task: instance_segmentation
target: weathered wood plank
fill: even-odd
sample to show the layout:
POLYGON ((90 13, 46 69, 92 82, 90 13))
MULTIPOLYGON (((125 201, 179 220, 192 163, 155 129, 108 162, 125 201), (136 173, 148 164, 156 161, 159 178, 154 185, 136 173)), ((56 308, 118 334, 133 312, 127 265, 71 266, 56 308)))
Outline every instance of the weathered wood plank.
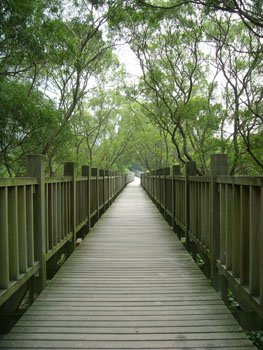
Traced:
POLYGON ((9 285, 9 250, 8 227, 8 191, 7 187, 3 187, 5 188, 0 188, 0 201, 1 205, 0 210, 0 223, 1 221, 0 230, 0 289, 7 289, 9 285))
POLYGON ((27 271, 28 267, 28 261, 27 242, 26 209, 26 187, 21 185, 18 189, 18 229, 19 227, 18 236, 19 258, 19 271, 20 273, 24 273, 27 271))
POLYGON ((33 186, 27 186, 26 191, 26 220, 27 240, 28 261, 28 266, 31 267, 34 265, 34 221, 33 200, 33 186))
POLYGON ((178 349, 183 348, 194 349, 198 348, 202 349, 227 348, 232 349, 233 347, 242 348, 247 350, 251 349, 250 344, 247 340, 233 339, 222 339, 216 340, 212 339, 208 340, 197 340, 195 339, 191 340, 185 339, 185 335, 173 336, 175 337, 169 336, 167 340, 136 340, 138 341, 130 340, 118 341, 114 340, 110 341, 109 340, 101 341, 100 340, 90 341, 86 339, 85 335, 79 336, 78 339, 70 340, 64 340, 65 334, 62 334, 59 340, 50 340, 44 335, 42 340, 26 340, 22 341, 21 339, 4 340, 0 343, 0 347, 18 349, 24 348, 29 349, 37 349, 41 348, 46 349, 110 349, 122 349, 178 349))
POLYGON ((19 279, 19 254, 18 231, 18 214, 17 187, 9 187, 8 206, 8 217, 9 239, 9 260, 10 276, 10 280, 15 281, 19 279))

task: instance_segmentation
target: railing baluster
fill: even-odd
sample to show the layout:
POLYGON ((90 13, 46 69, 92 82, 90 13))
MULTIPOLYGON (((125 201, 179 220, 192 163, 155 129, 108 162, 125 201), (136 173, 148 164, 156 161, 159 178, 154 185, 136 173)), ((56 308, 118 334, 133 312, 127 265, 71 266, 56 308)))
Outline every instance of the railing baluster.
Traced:
POLYGON ((250 219, 248 213, 249 215, 249 187, 247 186, 241 186, 241 204, 240 202, 241 210, 241 216, 240 239, 241 245, 240 249, 241 249, 240 255, 241 253, 240 272, 240 283, 243 285, 248 285, 249 283, 249 233, 250 219))
POLYGON ((189 176, 193 176, 196 175, 196 163, 194 162, 188 162, 186 163, 185 184, 185 244, 187 248, 189 247, 189 243, 190 243, 189 239, 190 219, 190 202, 189 204, 190 198, 190 193, 189 180, 189 176))
POLYGON ((73 235, 73 249, 75 248, 76 244, 76 171, 75 164, 72 162, 66 162, 64 166, 64 175, 67 176, 71 176, 71 183, 69 193, 69 202, 70 206, 69 210, 70 214, 70 225, 71 231, 73 235))
POLYGON ((66 208, 65 197, 65 182, 61 183, 61 239, 63 239, 66 235, 65 215, 66 208))
POLYGON ((62 212, 61 197, 61 188, 62 184, 59 182, 57 185, 57 243, 59 243, 61 241, 62 237, 62 231, 61 233, 62 227, 61 220, 62 216, 62 212))
POLYGON ((10 276, 10 280, 14 281, 18 280, 19 276, 19 251, 18 244, 19 246, 18 237, 18 215, 17 204, 18 206, 17 199, 17 186, 9 188, 8 209, 8 219, 9 225, 8 223, 9 231, 9 256, 10 276))
POLYGON ((233 230, 233 217, 232 213, 233 209, 232 185, 228 184, 226 188, 226 268, 228 271, 232 270, 232 250, 233 230))
POLYGON ((27 244, 28 262, 28 266, 31 267, 34 265, 34 221, 33 200, 33 195, 34 187, 35 186, 31 185, 26 187, 26 219, 27 239, 27 244))
POLYGON ((220 236, 220 254, 219 258, 221 263, 224 264, 226 263, 226 185, 224 184, 219 184, 220 200, 220 207, 219 212, 220 218, 219 216, 220 236))
POLYGON ((240 208, 240 186, 236 185, 233 185, 233 194, 232 192, 233 198, 233 209, 232 213, 233 217, 233 231, 232 252, 232 269, 233 277, 235 277, 239 278, 240 276, 240 253, 241 249, 240 230, 241 223, 240 208))
MULTIPOLYGON (((249 248, 249 290, 252 295, 259 295, 260 291, 260 266, 259 262, 262 257, 262 252, 260 252, 260 242, 262 238, 260 235, 261 219, 262 213, 260 213, 260 188, 254 186, 250 186, 250 202, 249 200, 250 206, 249 210, 250 216, 250 225, 249 229, 250 233, 249 248)), ((262 236, 262 230, 261 233, 262 236)))
POLYGON ((8 289, 9 285, 9 240, 8 211, 8 187, 0 188, 0 223, 1 221, 0 228, 0 289, 8 289))
POLYGON ((27 238, 26 229, 27 231, 26 222, 26 197, 25 186, 19 186, 18 189, 18 221, 18 229, 19 261, 19 271, 20 273, 24 273, 26 272, 28 267, 27 258, 27 238))

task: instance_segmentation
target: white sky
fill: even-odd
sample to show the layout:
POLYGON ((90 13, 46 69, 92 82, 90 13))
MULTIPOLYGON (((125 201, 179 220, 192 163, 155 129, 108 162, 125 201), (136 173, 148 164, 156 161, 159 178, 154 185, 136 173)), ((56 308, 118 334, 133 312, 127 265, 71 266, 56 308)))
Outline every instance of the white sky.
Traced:
POLYGON ((126 69, 132 80, 136 81, 142 75, 142 71, 140 67, 140 65, 136 56, 131 49, 130 49, 128 44, 121 44, 123 45, 119 45, 115 51, 121 63, 125 65, 126 69))

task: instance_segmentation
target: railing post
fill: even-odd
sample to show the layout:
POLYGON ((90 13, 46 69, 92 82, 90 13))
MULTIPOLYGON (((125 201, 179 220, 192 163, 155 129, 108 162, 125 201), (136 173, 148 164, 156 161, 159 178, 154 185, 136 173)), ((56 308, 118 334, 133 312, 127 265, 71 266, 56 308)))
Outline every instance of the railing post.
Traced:
POLYGON ((172 226, 174 231, 176 228, 176 220, 175 222, 176 214, 176 195, 177 197, 176 188, 176 182, 175 177, 181 174, 180 167, 179 165, 173 165, 172 168, 172 226))
POLYGON ((102 198, 103 212, 105 212, 105 200, 106 202, 105 197, 105 170, 101 169, 100 168, 99 173, 100 177, 102 177, 102 198))
POLYGON ((161 209, 161 175, 160 177, 161 173, 161 169, 157 169, 158 181, 158 195, 157 193, 158 207, 160 211, 161 209))
POLYGON ((87 215, 87 225, 88 231, 89 231, 91 227, 90 206, 90 166, 82 166, 82 176, 84 176, 88 178, 87 181, 87 215))
POLYGON ((153 194, 152 194, 154 202, 156 201, 155 199, 156 197, 157 181, 156 177, 157 171, 155 170, 154 169, 151 173, 154 178, 152 178, 153 182, 153 194))
POLYGON ((227 175, 228 171, 228 159, 226 154, 212 154, 211 157, 211 202, 210 206, 211 228, 211 239, 210 243, 211 265, 210 269, 211 273, 211 279, 214 286, 217 290, 220 289, 223 294, 227 291, 221 290, 225 288, 222 285, 222 279, 220 279, 217 273, 216 261, 220 255, 220 194, 218 191, 218 187, 216 183, 216 176, 221 175, 227 175))
POLYGON ((111 205, 112 199, 111 201, 112 193, 112 177, 111 179, 112 175, 112 171, 110 169, 109 172, 109 180, 108 178, 109 182, 109 186, 108 184, 109 192, 109 206, 111 205))
POLYGON ((164 194, 163 199, 164 197, 164 216, 165 220, 166 220, 168 216, 167 213, 167 176, 170 176, 170 169, 171 171, 170 167, 165 167, 164 169, 163 167, 163 171, 164 179, 163 177, 164 185, 164 194))
POLYGON ((76 171, 75 164, 72 162, 66 162, 64 166, 64 176, 69 176, 72 178, 71 181, 71 194, 70 199, 71 197, 71 204, 70 202, 71 208, 71 226, 73 241, 72 248, 75 249, 76 245, 76 171))
POLYGON ((194 161, 190 161, 185 164, 185 245, 187 249, 189 248, 189 244, 190 242, 189 238, 190 222, 190 199, 191 201, 190 195, 189 180, 189 176, 195 176, 197 171, 196 167, 196 163, 194 161))
POLYGON ((27 172, 28 176, 33 177, 37 177, 39 182, 35 188, 34 201, 34 237, 35 257, 39 262, 40 266, 39 275, 34 284, 34 288, 39 292, 45 287, 46 283, 46 262, 45 258, 46 248, 46 234, 45 211, 45 155, 28 155, 27 158, 27 172))
POLYGON ((104 172, 104 192, 105 204, 105 208, 106 210, 109 206, 108 200, 109 198, 108 183, 109 185, 108 177, 109 179, 109 172, 110 171, 106 170, 104 172))
POLYGON ((1 205, 2 205, 0 213, 0 223, 1 221, 0 230, 0 289, 8 289, 10 280, 9 267, 9 238, 8 215, 8 189, 9 188, 5 187, 1 190, 0 195, 1 205))
POLYGON ((116 183, 116 173, 114 170, 112 173, 113 178, 112 179, 112 190, 113 188, 112 193, 112 203, 115 199, 116 183))
POLYGON ((110 207, 110 180, 111 172, 112 171, 108 170, 108 175, 107 173, 108 177, 108 180, 107 178, 108 184, 108 195, 107 193, 108 197, 108 207, 110 207))
POLYGON ((91 176, 96 177, 95 184, 96 201, 96 222, 99 218, 99 177, 98 179, 99 175, 99 169, 95 168, 91 168, 91 176))

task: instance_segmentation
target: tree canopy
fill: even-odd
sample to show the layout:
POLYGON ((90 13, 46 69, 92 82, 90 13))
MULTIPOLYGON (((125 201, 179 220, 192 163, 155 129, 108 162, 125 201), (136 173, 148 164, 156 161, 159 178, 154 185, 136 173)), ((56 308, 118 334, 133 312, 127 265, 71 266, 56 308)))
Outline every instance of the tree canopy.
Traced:
POLYGON ((185 0, 116 0, 52 0, 20 1, 2 0, 0 6, 0 176, 18 176, 24 173, 24 157, 30 153, 41 153, 47 156, 47 169, 50 175, 61 173, 61 162, 71 160, 78 164, 118 170, 138 169, 143 171, 178 164, 184 166, 187 161, 196 161, 199 175, 209 173, 209 160, 212 153, 227 153, 230 158, 230 174, 263 175, 263 96, 262 75, 263 49, 262 45, 263 27, 262 0, 251 1, 185 0), (129 53, 136 59, 139 66, 137 77, 132 79, 128 71, 129 53), (120 63, 119 47, 124 47, 128 53, 126 64, 120 63))

